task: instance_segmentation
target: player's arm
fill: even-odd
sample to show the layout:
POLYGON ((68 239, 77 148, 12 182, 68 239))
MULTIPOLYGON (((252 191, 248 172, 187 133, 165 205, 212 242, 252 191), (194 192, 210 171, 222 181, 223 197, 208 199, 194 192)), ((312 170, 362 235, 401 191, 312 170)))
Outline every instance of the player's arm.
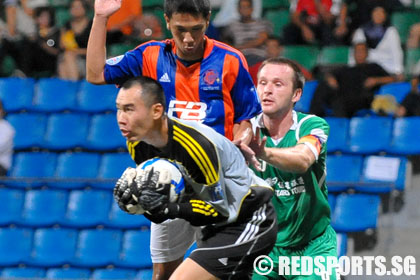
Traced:
POLYGON ((86 60, 86 80, 95 84, 105 84, 104 73, 104 69, 106 58, 106 27, 108 19, 115 12, 120 9, 122 0, 95 0, 95 12, 87 47, 86 60))

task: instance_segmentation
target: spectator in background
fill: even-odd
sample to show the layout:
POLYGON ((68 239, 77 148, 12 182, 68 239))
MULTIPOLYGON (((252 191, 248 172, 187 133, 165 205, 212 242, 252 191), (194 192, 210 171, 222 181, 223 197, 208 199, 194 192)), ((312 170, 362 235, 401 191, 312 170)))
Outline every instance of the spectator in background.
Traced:
MULTIPOLYGON (((281 57, 283 52, 284 48, 281 43, 280 38, 271 35, 267 38, 266 43, 266 55, 265 59, 276 58, 277 58, 281 57)), ((259 69, 262 64, 262 61, 261 61, 249 67, 249 72, 253 80, 255 85, 257 85, 257 74, 259 69)), ((313 76, 311 72, 309 71, 304 67, 296 62, 295 62, 298 66, 302 72, 305 78, 305 80, 312 80, 313 76)))
POLYGON ((326 73, 324 78, 320 82, 314 93, 311 104, 310 112, 321 117, 326 115, 329 108, 334 116, 341 117, 353 117, 357 111, 364 109, 370 109, 374 94, 374 91, 380 86, 387 83, 394 82, 397 80, 396 76, 390 74, 379 65, 375 63, 367 61, 368 53, 368 49, 366 43, 359 43, 354 46, 354 58, 357 64, 353 66, 346 66, 337 69, 330 73, 326 73))
POLYGON ((8 170, 11 166, 12 162, 13 146, 13 140, 15 133, 14 129, 8 121, 3 118, 5 114, 2 101, 0 99, 0 177, 6 175, 8 170))
MULTIPOLYGON (((403 61, 403 52, 399 35, 397 29, 389 24, 387 13, 383 6, 376 6, 372 11, 371 16, 371 20, 356 30, 352 40, 353 44, 360 43, 366 43, 369 49, 369 55, 367 59, 369 62, 373 62, 378 64, 390 74, 396 75, 397 80, 404 80, 403 71, 404 73, 403 61)), ((354 60, 350 58, 350 64, 354 64, 354 60)))
POLYGON ((144 13, 139 19, 134 22, 133 27, 133 31, 130 36, 134 38, 139 38, 143 41, 164 39, 164 32, 162 28, 162 22, 156 15, 144 13))
POLYGON ((27 76, 34 77, 38 75, 45 76, 54 76, 57 72, 57 63, 60 52, 60 30, 55 25, 55 13, 52 7, 41 7, 34 10, 34 16, 36 23, 36 28, 37 30, 35 36, 26 38, 24 41, 23 49, 24 53, 24 58, 22 62, 22 70, 27 76))
POLYGON ((398 117, 413 116, 420 116, 420 95, 419 88, 420 74, 411 79, 411 90, 406 96, 399 106, 396 112, 396 116, 398 117))
POLYGON ((420 23, 414 23, 410 28, 409 36, 407 40, 407 48, 419 48, 420 46, 420 23))
POLYGON ((109 18, 107 25, 107 44, 119 43, 123 42, 131 35, 136 21, 140 20, 142 12, 141 0, 132 0, 128 1, 126 0, 121 2, 121 9, 119 10, 109 18))
POLYGON ((60 79, 78 80, 85 77, 85 67, 87 44, 92 23, 92 22, 87 15, 87 6, 83 0, 73 0, 70 5, 71 19, 65 25, 61 33, 60 45, 65 50, 60 59, 58 69, 60 79))
POLYGON ((313 44, 318 43, 324 46, 334 44, 341 41, 346 33, 345 30, 338 30, 334 31, 336 17, 341 6, 341 2, 335 1, 333 6, 333 0, 295 0, 291 6, 291 22, 283 28, 283 36, 284 44, 290 45, 299 44, 313 44), (336 15, 332 14, 334 10, 336 15), (337 37, 333 37, 335 33, 337 37))
POLYGON ((267 21, 259 19, 252 19, 253 5, 252 0, 239 0, 237 7, 240 15, 240 19, 231 23, 227 31, 228 36, 231 40, 234 47, 240 50, 244 54, 249 66, 263 60, 266 55, 265 46, 265 42, 272 30, 271 24, 267 21))

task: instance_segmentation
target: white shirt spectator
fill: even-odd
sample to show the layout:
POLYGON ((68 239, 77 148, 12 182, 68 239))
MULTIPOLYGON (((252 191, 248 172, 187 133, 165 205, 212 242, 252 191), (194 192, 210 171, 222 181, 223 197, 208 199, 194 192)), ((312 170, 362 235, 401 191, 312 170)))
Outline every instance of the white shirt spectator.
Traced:
MULTIPOLYGON (((221 3, 219 11, 212 22, 215 27, 224 27, 235 21, 239 20, 240 16, 238 10, 238 0, 226 0, 221 3)), ((262 0, 253 0, 253 8, 252 19, 260 19, 262 16, 262 0)))
POLYGON ((10 169, 12 163, 13 147, 13 143, 15 132, 15 130, 9 122, 3 119, 0 119, 0 165, 7 170, 10 169))

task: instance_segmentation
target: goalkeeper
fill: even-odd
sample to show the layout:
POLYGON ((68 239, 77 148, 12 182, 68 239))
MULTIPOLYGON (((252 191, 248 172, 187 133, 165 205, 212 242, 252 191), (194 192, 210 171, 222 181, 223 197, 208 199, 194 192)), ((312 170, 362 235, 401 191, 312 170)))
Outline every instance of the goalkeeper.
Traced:
MULTIPOLYGON (((125 82, 119 92, 116 100, 118 124, 123 135, 129 142, 129 152, 137 164, 154 157, 166 158, 178 165, 186 183, 185 191, 177 203, 169 203, 169 185, 158 172, 151 169, 139 170, 127 169, 115 186, 114 196, 121 209, 132 214, 143 214, 154 223, 164 223, 171 219, 180 219, 188 221, 192 226, 201 226, 196 237, 193 232, 183 238, 187 240, 196 240, 198 249, 194 250, 189 257, 172 274, 171 279, 251 279, 254 259, 258 256, 270 252, 275 242, 277 229, 275 213, 271 203, 272 189, 261 179, 256 176, 247 166, 241 152, 232 142, 209 127, 196 122, 167 117, 165 113, 165 97, 162 87, 155 80, 145 77, 136 77, 125 82)), ((163 231, 151 236, 153 242, 166 241, 171 239, 167 232, 163 231)))

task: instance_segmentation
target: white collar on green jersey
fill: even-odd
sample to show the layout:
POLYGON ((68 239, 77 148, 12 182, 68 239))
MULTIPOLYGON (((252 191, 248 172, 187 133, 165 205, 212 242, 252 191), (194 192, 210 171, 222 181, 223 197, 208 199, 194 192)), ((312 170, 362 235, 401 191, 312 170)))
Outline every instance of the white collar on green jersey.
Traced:
MULTIPOLYGON (((257 127, 261 128, 265 128, 262 117, 263 115, 263 113, 261 113, 253 119, 252 118, 251 122, 253 125, 253 130, 255 134, 255 128, 257 127)), ((291 127, 290 126, 290 130, 296 130, 298 127, 298 120, 296 111, 293 110, 292 113, 293 123, 291 127)))

